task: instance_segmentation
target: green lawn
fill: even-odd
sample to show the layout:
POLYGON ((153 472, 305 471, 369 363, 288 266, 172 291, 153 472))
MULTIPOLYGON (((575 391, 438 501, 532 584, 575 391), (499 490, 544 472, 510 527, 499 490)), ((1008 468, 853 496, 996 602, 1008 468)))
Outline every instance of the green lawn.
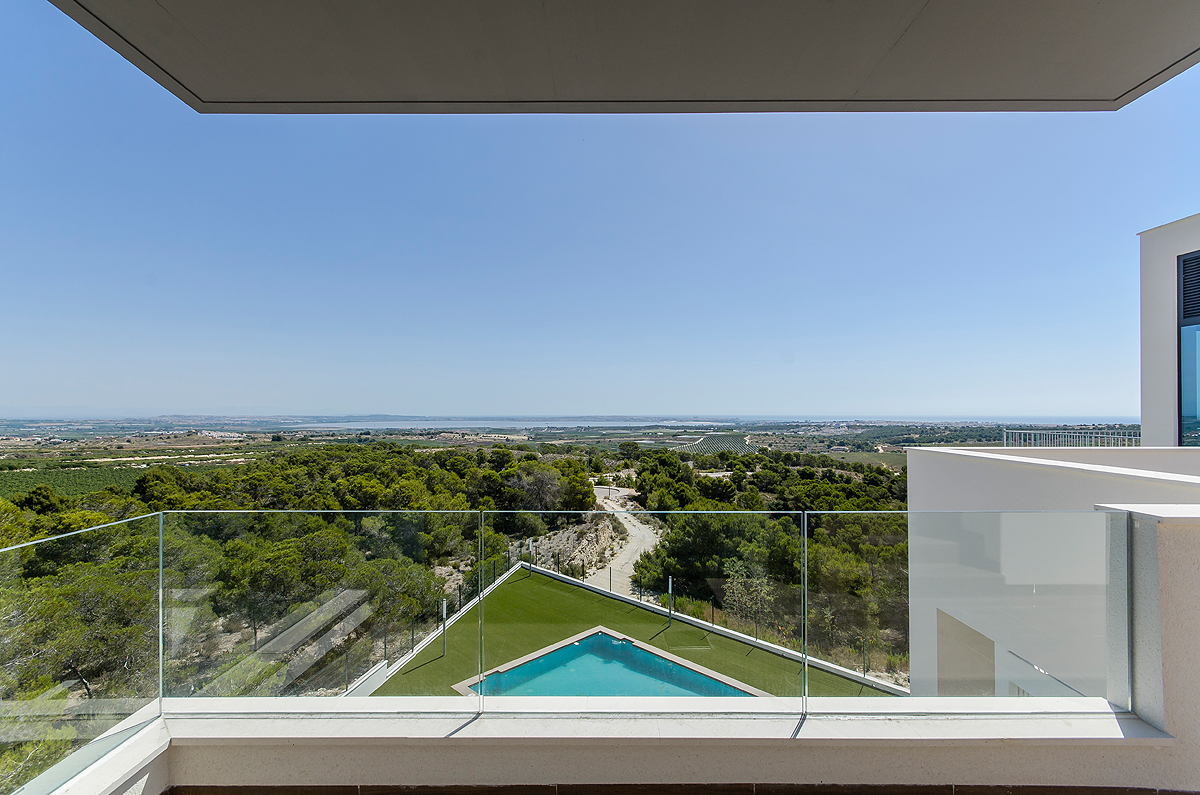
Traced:
MULTIPOLYGON (((485 605, 485 669, 493 668, 600 624, 777 696, 802 696, 802 664, 678 620, 668 630, 666 618, 655 612, 542 575, 517 572, 488 596, 485 605)), ((477 605, 456 621, 447 632, 447 654, 443 658, 441 642, 432 643, 376 691, 374 695, 455 695, 452 685, 478 674, 479 643, 477 605)), ((886 693, 810 667, 809 694, 815 696, 882 696, 886 693)))

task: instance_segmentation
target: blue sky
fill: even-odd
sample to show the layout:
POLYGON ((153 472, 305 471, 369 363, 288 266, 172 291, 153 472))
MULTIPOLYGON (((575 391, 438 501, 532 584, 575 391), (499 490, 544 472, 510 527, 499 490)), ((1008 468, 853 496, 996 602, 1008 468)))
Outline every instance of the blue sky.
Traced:
POLYGON ((8 0, 0 8, 0 274, 6 344, 0 354, 0 416, 142 415, 163 413, 688 414, 890 417, 1130 417, 1138 415, 1138 231, 1200 211, 1200 71, 1194 69, 1116 113, 551 116, 202 116, 192 111, 43 0, 8 0))

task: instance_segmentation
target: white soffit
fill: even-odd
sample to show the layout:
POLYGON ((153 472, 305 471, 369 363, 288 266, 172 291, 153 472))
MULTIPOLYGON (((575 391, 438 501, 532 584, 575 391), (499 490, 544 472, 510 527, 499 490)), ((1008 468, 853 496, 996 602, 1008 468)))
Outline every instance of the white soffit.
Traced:
POLYGON ((591 0, 52 0, 58 7, 197 111, 229 113, 383 112, 387 113, 812 111, 1111 110, 1120 107, 1200 61, 1200 9, 1193 0, 591 0))

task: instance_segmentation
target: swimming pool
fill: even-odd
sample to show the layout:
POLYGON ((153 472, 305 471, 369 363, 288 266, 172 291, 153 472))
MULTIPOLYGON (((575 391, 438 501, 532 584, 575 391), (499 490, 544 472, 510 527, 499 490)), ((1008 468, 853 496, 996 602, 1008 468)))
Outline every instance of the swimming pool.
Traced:
MULTIPOLYGON (((760 692, 744 685, 740 688, 714 677, 701 668, 647 649, 628 638, 600 630, 594 630, 583 636, 576 636, 531 658, 489 674, 484 681, 485 696, 752 696, 760 692)), ((478 694, 480 684, 476 681, 469 684, 470 690, 478 694)))

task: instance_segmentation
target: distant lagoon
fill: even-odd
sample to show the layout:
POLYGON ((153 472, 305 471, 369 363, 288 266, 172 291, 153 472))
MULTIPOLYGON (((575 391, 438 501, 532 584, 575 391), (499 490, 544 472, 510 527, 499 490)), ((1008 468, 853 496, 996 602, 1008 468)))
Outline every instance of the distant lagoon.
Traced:
POLYGON ((303 424, 293 427, 312 430, 351 429, 525 429, 550 428, 625 428, 654 426, 673 427, 707 427, 734 424, 729 421, 676 420, 640 418, 618 419, 564 418, 505 418, 487 419, 430 418, 417 420, 352 421, 303 424))
POLYGON ((397 417, 393 419, 345 420, 323 417, 317 421, 286 423, 289 427, 311 430, 394 429, 398 430, 435 429, 508 429, 513 430, 555 428, 644 428, 648 427, 691 428, 768 424, 824 424, 832 422, 855 424, 895 424, 941 422, 966 425, 983 424, 1006 424, 1027 425, 1137 423, 1138 418, 1120 417, 961 417, 943 418, 925 417, 917 418, 885 417, 853 419, 829 416, 764 416, 760 415, 711 419, 655 417, 589 417, 585 416, 529 417, 397 417))

